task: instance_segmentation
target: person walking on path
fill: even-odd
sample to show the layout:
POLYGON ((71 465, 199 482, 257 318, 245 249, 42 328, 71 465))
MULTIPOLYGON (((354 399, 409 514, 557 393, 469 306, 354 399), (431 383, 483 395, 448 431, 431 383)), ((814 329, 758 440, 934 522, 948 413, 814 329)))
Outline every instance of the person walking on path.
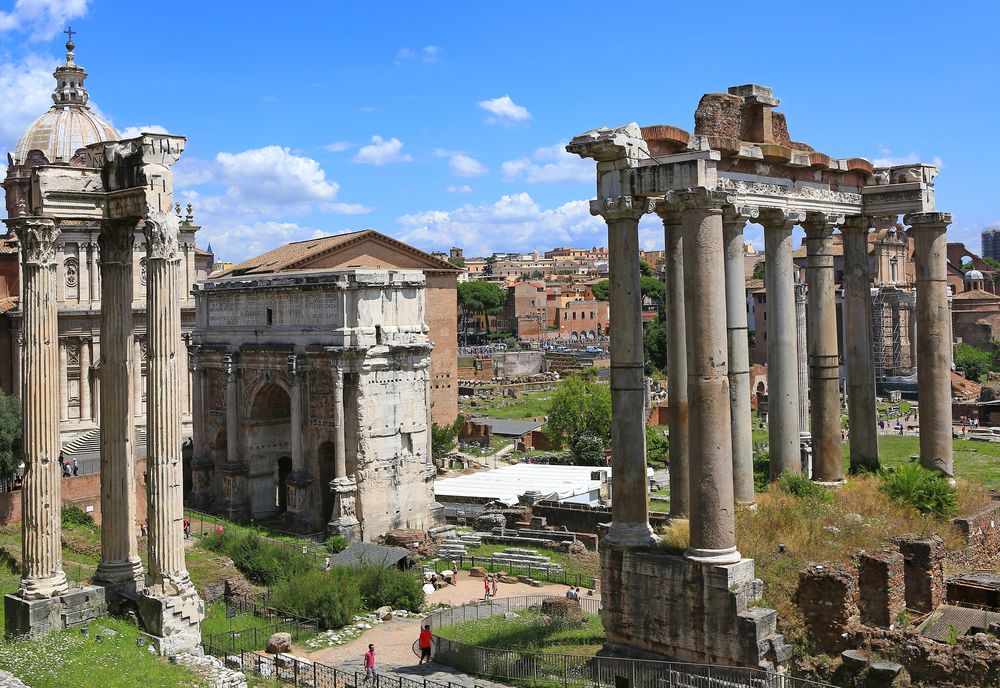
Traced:
POLYGON ((498 589, 498 582, 499 576, 495 574, 492 578, 492 589, 491 593, 493 598, 496 598, 498 589))
POLYGON ((367 685, 370 680, 377 682, 376 670, 375 669, 375 648, 374 644, 368 644, 368 650, 364 656, 364 663, 365 673, 364 684, 367 685))
POLYGON ((432 635, 429 624, 426 624, 420 632, 419 637, 419 642, 421 653, 418 665, 425 663, 430 664, 431 660, 431 655, 432 635))
POLYGON ((485 591, 484 596, 484 601, 489 599, 491 590, 490 585, 490 579, 488 575, 484 579, 484 587, 485 591))
POLYGON ((79 464, 77 458, 74 457, 72 461, 72 474, 74 477, 79 475, 79 464))

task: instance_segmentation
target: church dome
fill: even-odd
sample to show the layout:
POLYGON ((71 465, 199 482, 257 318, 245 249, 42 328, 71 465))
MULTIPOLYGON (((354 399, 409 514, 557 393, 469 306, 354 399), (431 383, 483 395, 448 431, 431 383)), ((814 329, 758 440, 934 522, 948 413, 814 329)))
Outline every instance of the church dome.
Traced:
POLYGON ((102 141, 115 140, 119 138, 118 132, 107 122, 96 114, 87 105, 90 96, 83 85, 87 75, 85 70, 74 63, 73 43, 71 39, 67 42, 66 63, 55 70, 56 87, 52 95, 54 106, 41 116, 27 129, 18 142, 13 153, 14 164, 24 164, 30 150, 40 150, 50 163, 60 162, 68 163, 77 149, 102 141))
POLYGON ((982 272, 978 270, 973 269, 965 273, 964 279, 969 280, 983 280, 984 276, 982 272))

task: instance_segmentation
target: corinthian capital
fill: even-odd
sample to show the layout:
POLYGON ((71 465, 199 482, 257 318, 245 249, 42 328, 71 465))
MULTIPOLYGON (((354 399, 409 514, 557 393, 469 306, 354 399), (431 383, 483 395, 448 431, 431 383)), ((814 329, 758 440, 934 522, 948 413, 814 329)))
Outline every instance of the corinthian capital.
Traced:
POLYGON ((144 222, 144 230, 147 246, 147 258, 151 260, 160 259, 172 260, 177 258, 178 251, 179 224, 176 216, 171 212, 150 212, 144 222))
POLYGON ((50 218, 32 217, 22 217, 15 220, 9 221, 9 225, 16 231, 21 244, 22 254, 22 259, 25 264, 36 264, 45 266, 55 264, 56 244, 61 231, 50 218))
POLYGON ((633 219, 637 220, 647 213, 652 212, 653 208, 653 200, 646 197, 621 196, 609 198, 590 200, 590 211, 592 215, 600 215, 607 221, 625 219, 633 219))
POLYGON ((666 200, 679 206, 683 209, 720 209, 734 204, 736 200, 735 195, 725 192, 711 190, 699 187, 670 192, 667 196, 666 200))

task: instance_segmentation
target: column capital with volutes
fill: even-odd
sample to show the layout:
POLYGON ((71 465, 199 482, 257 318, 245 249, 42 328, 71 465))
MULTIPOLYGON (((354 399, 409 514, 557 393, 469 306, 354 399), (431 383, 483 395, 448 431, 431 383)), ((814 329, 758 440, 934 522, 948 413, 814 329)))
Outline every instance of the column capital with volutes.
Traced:
POLYGON ((639 196, 620 196, 590 200, 590 213, 595 216, 599 215, 603 217, 606 222, 627 219, 638 220, 645 214, 652 212, 654 203, 653 199, 639 196))
POLYGON ((665 228, 669 226, 680 225, 682 220, 682 205, 667 199, 662 199, 655 202, 654 207, 654 212, 660 217, 665 228))
POLYGON ((23 217, 7 220, 8 227, 16 233, 20 242, 22 251, 22 260, 25 265, 51 266, 56 264, 56 245, 62 229, 51 218, 39 217, 23 217))
POLYGON ((845 216, 841 214, 817 212, 807 212, 805 221, 802 223, 802 227, 808 237, 813 238, 820 238, 831 235, 836 227, 842 227, 846 220, 845 216))
POLYGON ((908 225, 916 229, 921 228, 941 228, 946 227, 952 223, 952 214, 945 212, 921 212, 908 214, 903 217, 903 222, 908 225))
POLYGON ((859 215, 845 217, 843 222, 839 226, 840 232, 843 234, 858 232, 867 234, 874 225, 874 220, 871 216, 859 215))
POLYGON ((757 206, 732 204, 726 205, 723 209, 723 221, 724 225, 738 225, 742 227, 748 222, 756 222, 760 214, 760 210, 757 206))
POLYGON ((664 199, 670 203, 678 205, 683 210, 692 210, 696 209, 703 210, 721 211, 725 207, 735 204, 736 198, 733 194, 726 192, 713 190, 702 187, 696 187, 669 192, 664 199))
POLYGON ((776 208, 762 208, 759 214, 759 218, 758 222, 763 226, 765 230, 786 230, 796 225, 799 225, 806 221, 806 213, 800 210, 776 208))

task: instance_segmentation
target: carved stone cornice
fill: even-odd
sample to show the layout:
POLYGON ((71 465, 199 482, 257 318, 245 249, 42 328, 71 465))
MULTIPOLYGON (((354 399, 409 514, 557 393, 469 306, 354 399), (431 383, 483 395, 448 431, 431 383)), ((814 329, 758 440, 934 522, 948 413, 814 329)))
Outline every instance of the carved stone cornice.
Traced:
POLYGON ((56 265, 56 243, 61 233, 60 229, 51 218, 33 217, 22 217, 8 221, 8 225, 17 233, 20 242, 22 254, 22 260, 25 265, 37 265, 49 267, 56 265))
POLYGON ((646 197, 621 196, 609 198, 590 200, 590 213, 595 216, 600 215, 607 221, 630 219, 638 220, 645 214, 652 212, 654 204, 653 200, 646 197))
POLYGON ((178 256, 178 246, 179 226, 176 216, 169 212, 165 213, 150 212, 144 220, 144 231, 147 247, 147 259, 152 260, 175 260, 178 256))
POLYGON ((908 214, 903 217, 903 222, 908 225, 914 228, 920 228, 924 227, 931 228, 943 228, 952 223, 952 217, 951 213, 945 212, 921 212, 908 214))

